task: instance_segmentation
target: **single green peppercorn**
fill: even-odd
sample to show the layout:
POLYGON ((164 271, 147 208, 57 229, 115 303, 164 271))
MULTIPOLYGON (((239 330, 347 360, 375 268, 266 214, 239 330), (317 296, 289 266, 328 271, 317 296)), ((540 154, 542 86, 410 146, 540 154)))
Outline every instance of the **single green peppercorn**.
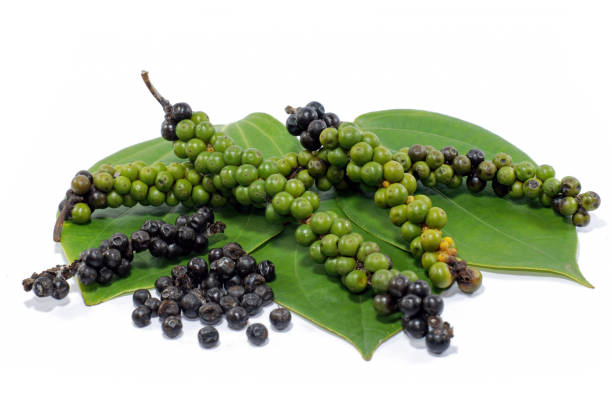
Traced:
MULTIPOLYGON (((496 154, 493 159, 493 162, 497 169, 501 169, 502 167, 511 166, 512 164, 512 157, 509 155, 505 153, 501 152, 501 153, 496 154)), ((509 184, 505 184, 503 185, 507 185, 509 184)))
POLYGON ((374 197, 374 204, 380 208, 386 208, 390 205, 387 204, 387 188, 380 188, 375 192, 374 197))
POLYGON ((162 205, 165 201, 166 197, 166 195, 154 186, 151 186, 148 191, 147 196, 147 200, 151 206, 158 206, 162 205))
POLYGON ((408 173, 404 173, 403 179, 400 183, 405 187, 409 195, 411 195, 416 191, 417 187, 417 181, 416 179, 412 174, 408 173))
POLYGON ((374 252, 366 256, 364 261, 364 265, 365 269, 369 272, 375 272, 381 269, 390 269, 390 260, 388 256, 382 253, 378 252, 374 252))
POLYGON ((346 167, 346 174, 348 178, 352 181, 357 183, 362 181, 361 180, 361 167, 359 166, 355 163, 351 161, 346 167))
POLYGON ((378 186, 382 182, 383 178, 383 169, 382 165, 376 162, 372 161, 366 164, 361 168, 360 175, 361 180, 367 185, 372 186, 378 186))
POLYGON ((453 282, 453 278, 448 265, 443 262, 436 262, 429 268, 428 273, 430 279, 435 287, 441 289, 445 289, 451 286, 453 282))
POLYGON ((393 160, 401 164, 404 171, 405 172, 409 171, 411 167, 412 163, 408 154, 404 152, 398 152, 393 156, 393 160))
POLYGON ((91 220, 91 209, 87 204, 83 203, 78 203, 73 206, 71 213, 71 217, 73 222, 77 224, 85 224, 91 220))
POLYGON ((452 165, 454 172, 458 175, 462 176, 466 175, 470 172, 471 168, 471 162, 469 158, 465 155, 457 155, 453 160, 452 165))
POLYGON ((89 191, 91 187, 91 183, 88 177, 84 175, 76 175, 71 182, 71 187, 75 194, 79 195, 83 195, 89 191))
POLYGON ((544 193, 552 198, 561 192, 561 181, 553 177, 544 180, 542 189, 544 193))
POLYGON ((418 179, 422 180, 426 179, 429 175, 431 171, 430 168, 426 162, 422 161, 418 161, 413 164, 412 168, 412 172, 414 176, 418 179))
POLYGON ((458 175, 454 175, 451 179, 449 183, 448 182, 448 187, 454 189, 460 187, 462 184, 462 177, 458 175))
POLYGON ((112 175, 114 175, 115 171, 116 171, 114 167, 110 164, 103 164, 101 165, 100 165, 97 171, 100 172, 106 172, 112 175))
POLYGON ((361 134, 360 130, 356 127, 352 126, 346 126, 341 129, 338 129, 338 139, 339 145, 345 149, 349 149, 356 144, 361 141, 361 134))
POLYGON ((580 193, 581 185, 579 181, 575 177, 567 176, 561 179, 561 194, 565 196, 576 196, 580 193))
POLYGON ((299 197, 293 200, 291 204, 290 209, 291 214, 295 219, 300 220, 306 219, 308 217, 313 213, 313 208, 311 202, 307 199, 299 197))
POLYGON ((266 179, 271 175, 275 174, 279 174, 280 172, 279 168, 277 164, 274 160, 267 159, 263 161, 262 162, 257 169, 258 171, 258 176, 261 178, 266 179))
POLYGON ((401 235, 403 239, 409 242, 411 241, 422 233, 422 230, 420 226, 411 222, 407 221, 401 226, 400 231, 401 235))
POLYGON ((331 189, 332 188, 332 184, 330 180, 325 176, 321 176, 316 182, 316 186, 318 190, 323 191, 327 191, 331 189))
POLYGON ((446 212, 441 208, 437 207, 433 207, 428 210, 426 218, 425 223, 428 227, 438 229, 442 229, 446 225, 448 221, 448 217, 446 212))
POLYGON ((377 271, 372 275, 371 282, 373 291, 377 294, 387 293, 389 288, 389 284, 391 280, 395 275, 390 270, 382 269, 377 271))
POLYGON ((242 152, 241 163, 245 165, 248 164, 252 165, 257 168, 263 161, 263 157, 262 152, 255 148, 248 148, 242 152))
POLYGON ((542 206, 547 207, 551 207, 553 198, 549 196, 545 193, 542 191, 540 191, 539 199, 542 206))
POLYGON ((194 133, 195 137, 201 140, 206 143, 210 142, 210 141, 213 136, 215 132, 214 126, 210 122, 206 121, 201 121, 195 126, 194 133))
POLYGON ((407 221, 408 207, 406 204, 403 204, 392 207, 389 213, 390 219, 393 224, 397 226, 401 226, 407 221))
POLYGON ((191 161, 195 161, 198 155, 206 149, 206 146, 204 142, 197 138, 193 138, 188 141, 185 147, 185 154, 191 161))
POLYGON ((527 161, 524 161, 517 164, 515 170, 517 180, 523 181, 523 182, 530 178, 534 177, 536 173, 536 169, 535 165, 527 161))
POLYGON ((372 254, 373 253, 380 252, 380 249, 377 243, 370 241, 366 241, 361 244, 357 252, 357 260, 363 263, 368 255, 372 254))
POLYGON ((222 186, 227 189, 231 189, 238 184, 236 178, 237 167, 233 165, 227 165, 220 171, 219 175, 221 182, 222 186))
POLYGON ((291 173, 292 169, 290 162, 287 159, 283 158, 276 161, 279 171, 282 175, 287 176, 291 173))
POLYGON ((495 165, 492 161, 486 160, 480 163, 477 168, 477 174, 479 178, 485 181, 491 180, 495 177, 497 170, 495 165))
POLYGON ((368 279, 366 273, 361 270, 354 270, 344 276, 343 282, 349 291, 353 293, 359 293, 363 292, 366 288, 368 279))
POLYGON ((93 177, 94 186, 99 190, 103 192, 109 192, 112 190, 114 183, 114 179, 112 175, 106 172, 96 172, 93 177))
POLYGON ((328 160, 331 165, 341 168, 344 168, 348 164, 350 160, 345 151, 340 147, 331 150, 328 154, 328 160))
POLYGON ((296 229, 295 236, 297 243, 303 246, 309 246, 317 239, 314 233, 309 225, 303 224, 296 229))
POLYGON ((117 208, 123 204, 123 197, 117 192, 114 190, 107 194, 107 205, 111 208, 117 208))
POLYGON ((422 145, 418 144, 414 144, 409 148, 408 153, 409 156, 412 162, 423 161, 426 159, 427 153, 425 149, 422 145))
POLYGON ((387 206, 392 207, 405 203, 408 197, 408 191, 402 184, 398 183, 393 183, 386 188, 385 194, 385 198, 387 206))
POLYGON ((314 157, 310 151, 306 150, 303 150, 298 153, 298 164, 303 167, 307 167, 309 161, 314 158, 314 157))
POLYGON ((199 124, 201 122, 205 121, 209 121, 209 118, 207 114, 201 111, 197 111, 192 113, 191 119, 195 124, 199 124))
POLYGON ((441 166, 444 162, 444 155, 439 151, 434 149, 434 150, 429 151, 426 157, 426 161, 430 169, 434 170, 441 166))
POLYGON ((422 254, 421 259, 421 264, 425 270, 427 270, 434 264, 438 261, 438 257, 436 252, 428 251, 426 251, 422 254))
POLYGON ((555 171, 553 167, 549 165, 542 165, 537 168, 536 173, 537 178, 541 180, 542 181, 546 181, 547 179, 555 177, 555 171))
POLYGON ((393 183, 402 181, 404 174, 404 170, 402 166, 398 161, 390 160, 383 165, 383 179, 393 183))
POLYGON ((534 198, 538 198, 540 194, 542 187, 542 181, 537 178, 530 178, 523 183, 523 190, 525 197, 533 199, 534 198))
POLYGON ((427 252, 433 252, 438 250, 442 239, 442 235, 440 231, 436 229, 425 229, 421 234, 421 242, 423 249, 427 252))
POLYGON ((427 203, 421 200, 416 200, 416 199, 407 205, 407 220, 415 224, 419 224, 424 221, 430 208, 427 203))
POLYGON ((580 195, 580 199, 582 206, 587 211, 593 211, 597 209, 600 205, 601 201, 600 196, 596 192, 592 191, 588 191, 580 195))
POLYGON ((352 232, 352 225, 350 221, 344 218, 338 218, 333 219, 330 229, 331 234, 341 237, 348 234, 352 232))
POLYGON ((127 194, 123 195, 123 205, 130 208, 135 206, 137 203, 137 202, 130 194, 127 194))
POLYGON ((167 172, 171 173, 175 180, 178 179, 183 178, 185 174, 185 168, 182 164, 178 163, 170 163, 167 168, 167 172))
POLYGON ((571 196, 565 196, 561 201, 559 207, 559 211, 562 215, 567 216, 572 216, 578 209, 578 203, 575 197, 571 196))
POLYGON ((250 184, 248 188, 249 198, 255 206, 262 204, 267 200, 267 196, 265 188, 265 181, 259 179, 254 181, 250 184))
POLYGON ((393 156, 393 155, 390 149, 386 147, 380 145, 374 148, 373 159, 373 161, 383 165, 392 160, 393 156))
POLYGON ((372 132, 366 131, 367 132, 362 132, 362 141, 366 142, 367 143, 374 148, 379 147, 380 143, 378 136, 372 132))
POLYGON ((364 142, 359 142, 353 146, 350 150, 349 154, 352 161, 361 166, 372 160, 373 154, 373 148, 368 144, 364 142))
POLYGON ((523 183, 520 181, 516 181, 510 186, 509 196, 514 199, 519 199, 523 197, 524 195, 523 187, 523 183))
POLYGON ((579 227, 583 227, 587 226, 590 222, 590 216, 586 209, 585 209, 581 207, 576 211, 572 217, 572 221, 574 225, 579 227))
POLYGON ((327 258, 325 254, 324 255, 321 249, 321 240, 317 240, 311 244, 309 248, 309 255, 312 260, 319 264, 324 263, 327 258))
POLYGON ((130 190, 130 194, 136 201, 140 202, 146 199, 148 191, 148 186, 143 182, 139 180, 137 180, 132 182, 130 190))
POLYGON ((443 164, 435 170, 434 173, 437 182, 440 183, 447 185, 450 183, 454 175, 454 173, 453 169, 450 165, 446 164, 443 164))
POLYGON ((340 255, 350 257, 355 257, 359 248, 363 242, 363 237, 359 234, 354 232, 343 236, 338 240, 338 250, 340 255))
POLYGON ((420 259, 422 256, 424 252, 419 235, 419 236, 415 237, 410 243, 410 251, 414 257, 416 259, 420 259))
POLYGON ((176 126, 176 135, 178 139, 185 142, 195 137, 195 123, 189 119, 184 119, 179 122, 176 126))
POLYGON ((503 185, 510 186, 514 183, 516 179, 515 170, 512 166, 502 166, 497 172, 496 178, 499 183, 503 185))
POLYGON ((242 164, 242 159, 243 151, 241 147, 237 145, 232 145, 227 147, 223 154, 223 159, 226 165, 233 165, 238 166, 242 164))
POLYGON ((312 158, 308 163, 308 164, 307 168, 310 175, 315 178, 324 176, 327 170, 327 167, 324 161, 318 158, 312 158))
POLYGON ((433 187, 437 184, 437 180, 434 172, 431 172, 428 177, 423 180, 422 179, 422 184, 427 187, 433 187))
POLYGON ((325 177, 334 185, 339 183, 343 180, 344 176, 344 169, 335 167, 336 166, 329 166, 325 177))
POLYGON ((206 191, 202 185, 194 185, 192 191, 192 201, 194 202, 195 206, 200 206, 208 204, 210 200, 210 194, 206 191))

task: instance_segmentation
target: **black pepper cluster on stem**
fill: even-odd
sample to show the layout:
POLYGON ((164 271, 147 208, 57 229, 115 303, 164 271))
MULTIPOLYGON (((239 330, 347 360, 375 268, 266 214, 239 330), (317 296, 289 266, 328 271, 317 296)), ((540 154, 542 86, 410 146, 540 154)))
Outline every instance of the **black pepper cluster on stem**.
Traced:
POLYGON ((109 239, 101 241, 98 247, 87 249, 82 252, 79 258, 69 265, 59 265, 40 274, 35 274, 23 281, 24 290, 28 291, 33 290, 36 295, 41 297, 50 296, 61 299, 67 295, 69 287, 66 279, 76 275, 82 284, 87 286, 96 283, 103 285, 110 283, 114 277, 121 278, 129 276, 134 253, 142 252, 148 250, 152 256, 172 259, 188 255, 192 253, 204 253, 208 247, 208 238, 215 234, 224 232, 225 226, 224 222, 214 220, 214 211, 207 207, 201 207, 192 215, 182 215, 178 217, 175 224, 166 223, 160 220, 146 220, 139 231, 132 233, 130 237, 122 233, 115 233, 109 239), (54 292, 55 288, 61 289, 54 292))

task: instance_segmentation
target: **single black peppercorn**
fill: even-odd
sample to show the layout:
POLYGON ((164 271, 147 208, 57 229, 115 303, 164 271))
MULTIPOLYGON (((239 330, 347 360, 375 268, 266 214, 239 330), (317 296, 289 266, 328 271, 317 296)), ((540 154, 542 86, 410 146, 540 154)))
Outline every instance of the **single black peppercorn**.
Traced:
POLYGON ((133 248, 135 252, 141 252, 148 249, 150 244, 151 239, 149 233, 143 230, 139 230, 131 234, 131 243, 133 248))
POLYGON ((265 277, 259 274, 253 273, 254 274, 249 274, 244 280, 244 285, 247 292, 253 292, 255 288, 266 283, 265 277))
POLYGON ((318 119, 318 115, 315 109, 308 107, 302 107, 297 109, 296 113, 297 121, 297 125, 302 129, 306 129, 311 121, 318 119))
POLYGON ((189 221, 189 225, 196 233, 200 233, 204 231, 206 228, 208 224, 205 216, 197 213, 195 213, 190 217, 189 221))
POLYGON ((239 306, 239 304, 237 300, 233 296, 227 295, 225 295, 220 298, 219 304, 225 312, 229 311, 233 308, 239 306))
POLYGON ((136 290, 133 294, 133 302, 135 306, 140 306, 144 305, 147 300, 151 297, 149 290, 145 289, 138 289, 140 290, 136 290))
POLYGON ((326 123, 328 127, 332 127, 337 128, 340 123, 340 119, 335 113, 331 113, 329 112, 324 115, 323 119, 326 123))
POLYGON ((202 305, 202 301, 198 297, 192 293, 186 293, 182 298, 180 302, 180 306, 183 313, 186 317, 192 319, 198 317, 198 311, 201 305, 202 305))
POLYGON ((168 246, 168 250, 166 256, 169 259, 176 259, 188 253, 188 251, 186 250, 181 246, 176 243, 170 243, 168 246))
POLYGON ((373 306, 377 314, 385 316, 393 313, 396 309, 396 304, 393 297, 390 294, 387 293, 383 294, 378 294, 374 296, 373 301, 373 306))
POLYGON ((173 279, 168 276, 160 276, 155 282, 155 287, 157 291, 161 294, 165 288, 170 287, 168 286, 173 286, 173 279))
POLYGON ((162 291, 161 295, 161 299, 164 300, 175 300, 173 301, 178 302, 182 299, 183 295, 183 291, 177 287, 175 286, 169 286, 162 291))
POLYGON ((77 274, 79 279, 83 285, 90 285, 96 282, 98 274, 97 270, 89 266, 84 263, 80 263, 77 270, 77 274))
POLYGON ((68 294, 70 288, 66 280, 61 277, 57 277, 52 280, 53 288, 51 295, 54 299, 61 299, 65 298, 68 294))
POLYGON ((153 297, 151 297, 145 301, 144 306, 148 307, 151 311, 152 317, 157 317, 158 313, 161 303, 160 299, 153 297))
POLYGON ((236 273, 243 277, 247 276, 249 274, 254 272, 256 268, 256 260, 252 256, 248 255, 242 255, 238 260, 236 266, 236 273))
POLYGON ((413 294, 420 297, 422 299, 429 295, 430 293, 430 288, 428 283, 422 280, 416 280, 418 281, 410 282, 408 289, 408 293, 413 294))
POLYGON ((130 262, 129 260, 124 258, 119 265, 114 271, 120 278, 124 278, 128 276, 129 276, 131 268, 130 262))
POLYGON ((440 354, 444 352, 450 345, 450 337, 446 331, 438 329, 428 333, 425 340, 428 350, 432 353, 436 354, 440 354))
POLYGON ((178 228, 183 226, 187 226, 189 223, 189 216, 183 215, 179 215, 175 221, 175 226, 178 228))
POLYGON ((190 119, 192 116, 192 110, 189 104, 183 102, 175 103, 172 107, 171 115, 173 120, 177 123, 185 119, 190 119))
POLYGON ((226 318, 228 325, 231 329, 238 330, 243 329, 247 325, 248 319, 248 313, 242 306, 237 306, 230 309, 226 314, 226 318))
POLYGON ((235 262, 230 258, 225 256, 218 259, 211 263, 210 267, 210 271, 215 273, 219 275, 223 278, 229 278, 234 275, 235 266, 235 262))
POLYGON ((208 264, 204 258, 198 257, 193 257, 189 262, 187 266, 189 274, 193 280, 199 283, 205 278, 208 273, 208 264))
POLYGON ((210 325, 214 325, 218 324, 221 320, 223 316, 223 310, 219 304, 211 302, 209 302, 202 305, 198 310, 198 314, 203 323, 210 325))
POLYGON ((268 338, 268 333, 267 329, 262 323, 256 323, 249 326, 246 331, 247 337, 250 342, 255 345, 258 346, 265 344, 268 338))
POLYGON ((289 310, 284 308, 276 308, 270 312, 269 318, 272 326, 278 330, 282 330, 286 329, 289 325, 291 321, 291 314, 289 310))
POLYGON ((206 235, 202 233, 200 233, 195 236, 191 249, 192 248, 193 252, 195 252, 199 253, 203 252, 207 249, 208 245, 208 239, 206 235))
POLYGON ((418 339, 424 337, 427 333, 428 328, 427 323, 425 319, 419 316, 411 318, 404 316, 402 319, 402 323, 404 331, 411 336, 418 339))
POLYGON ((168 253, 168 245, 166 242, 159 238, 153 238, 150 243, 149 247, 149 251, 152 256, 157 257, 166 257, 168 253))
POLYGON ((238 275, 235 275, 225 281, 224 285, 226 289, 229 289, 229 287, 236 286, 242 286, 243 284, 243 278, 238 275))
POLYGON ((214 327, 210 326, 205 326, 198 331, 198 340, 201 346, 206 348, 210 348, 215 346, 218 342, 219 338, 219 333, 214 327))
POLYGON ((115 269, 121 262, 121 253, 117 249, 111 248, 103 252, 104 265, 109 268, 111 269, 115 269))
POLYGON ((264 277, 265 282, 270 282, 274 280, 276 276, 275 273, 275 266, 272 262, 268 260, 264 260, 257 265, 257 273, 258 273, 264 277))
POLYGON ((475 173, 469 174, 466 179, 466 185, 469 191, 473 193, 477 193, 480 192, 485 189, 486 185, 486 181, 485 181, 480 178, 475 173))
POLYGON ((245 308, 250 316, 254 316, 260 311, 262 304, 262 300, 257 294, 253 293, 247 293, 242 297, 241 306, 245 308))
POLYGON ((223 293, 219 288, 215 287, 210 287, 206 292, 206 298, 208 302, 212 302, 218 304, 219 304, 221 299, 223 295, 223 293))
POLYGON ((411 317, 420 312, 422 305, 422 300, 419 296, 412 294, 408 294, 401 299, 398 303, 398 308, 401 313, 406 316, 411 317))
POLYGON ((188 248, 192 246, 195 238, 196 234, 192 227, 187 226, 183 226, 178 228, 177 237, 176 239, 177 243, 183 247, 188 248))
POLYGON ((230 242, 223 247, 223 254, 224 256, 232 259, 233 260, 237 260, 242 256, 246 253, 245 252, 241 246, 241 245, 235 242, 230 242))
POLYGON ((117 249, 122 255, 126 254, 129 248, 129 239, 125 234, 121 233, 116 233, 111 236, 109 240, 111 248, 117 249))
POLYGON ((132 313, 132 319, 135 325, 139 327, 143 327, 149 324, 152 314, 151 310, 145 306, 137 306, 132 313))
POLYGON ((159 307, 158 311, 158 315, 162 320, 170 316, 180 316, 181 312, 179 304, 173 300, 168 299, 166 300, 162 300, 159 307))
POLYGON ((399 299, 407 292, 410 281, 406 276, 402 275, 397 275, 392 278, 389 283, 389 287, 388 292, 394 297, 399 299))
POLYGON ((205 206, 198 209, 197 209, 195 213, 204 216, 206 224, 208 225, 213 223, 214 221, 214 211, 210 208, 205 206))
POLYGON ((201 286, 202 288, 207 289, 217 288, 221 286, 221 283, 218 278, 215 274, 210 274, 202 281, 201 286))
POLYGON ((110 249, 110 241, 106 240, 102 240, 99 245, 98 248, 101 252, 103 252, 108 249, 110 249))
POLYGON ((89 266, 93 268, 97 269, 103 266, 104 262, 104 258, 102 253, 99 248, 93 248, 86 251, 84 255, 83 261, 89 266))
POLYGON ((175 141, 179 139, 176 135, 176 126, 174 122, 170 120, 165 120, 162 122, 161 129, 161 134, 163 138, 169 141, 175 141))
POLYGON ((426 314, 435 316, 441 314, 444 307, 444 303, 442 298, 438 295, 429 295, 423 299, 423 304, 422 302, 423 309, 426 314))
POLYGON ((33 291, 36 296, 40 297, 44 297, 51 296, 53 289, 53 282, 51 278, 44 276, 40 276, 34 281, 33 286, 33 291))
POLYGON ((215 261, 223 257, 223 249, 221 248, 214 248, 209 251, 209 263, 211 264, 215 261))
POLYGON ((234 286, 230 286, 227 290, 227 294, 233 297, 237 300, 240 301, 245 293, 245 290, 243 286, 239 285, 232 285, 234 286))
POLYGON ((155 237, 159 235, 160 230, 161 226, 165 223, 163 221, 155 220, 146 220, 141 227, 141 230, 146 231, 151 237, 151 238, 155 237))
POLYGON ((297 121, 297 116, 294 114, 290 114, 292 115, 289 115, 286 121, 286 127, 288 131, 291 135, 297 136, 301 133, 302 129, 298 126, 297 121))
POLYGON ((159 234, 160 238, 169 243, 173 242, 175 240, 178 230, 176 226, 172 224, 165 223, 160 227, 159 234))
POLYGON ((262 306, 266 306, 272 303, 274 299, 274 293, 272 289, 268 286, 266 285, 260 285, 255 288, 256 289, 252 292, 256 294, 261 298, 262 302, 262 306))
POLYGON ((101 268, 98 272, 97 281, 100 284, 107 284, 111 282, 114 273, 113 270, 105 266, 101 268))
POLYGON ((178 336, 181 332, 182 328, 182 319, 178 316, 168 316, 163 320, 162 325, 162 329, 165 335, 170 338, 174 338, 178 336))
POLYGON ((470 160, 472 169, 473 169, 477 168, 480 163, 484 161, 485 157, 484 152, 478 149, 471 149, 466 155, 470 160))

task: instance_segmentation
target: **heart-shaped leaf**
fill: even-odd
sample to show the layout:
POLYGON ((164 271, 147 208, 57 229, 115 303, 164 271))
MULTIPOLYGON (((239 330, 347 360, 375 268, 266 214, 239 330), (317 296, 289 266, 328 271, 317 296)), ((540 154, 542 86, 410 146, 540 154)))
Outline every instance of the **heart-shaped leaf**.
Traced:
MULTIPOLYGON (((97 210, 93 215, 93 220, 88 225, 76 225, 67 220, 63 229, 61 243, 67 258, 71 261, 77 258, 82 250, 96 246, 115 232, 122 232, 128 235, 139 229, 145 220, 152 218, 173 222, 179 214, 189 212, 183 207, 170 208, 166 206, 154 207, 138 205, 132 208, 125 208, 97 210)), ((239 144, 244 148, 253 147, 260 149, 265 157, 282 155, 300 148, 296 139, 287 132, 283 124, 266 114, 254 113, 237 122, 220 127, 239 144)), ((179 263, 184 263, 189 259, 175 260, 159 260, 146 253, 136 255, 129 278, 114 281, 107 286, 95 285, 81 287, 83 298, 87 305, 96 304, 125 293, 141 288, 152 287, 156 278, 169 272, 170 268, 179 263)), ((252 211, 247 214, 242 214, 229 207, 216 211, 217 219, 227 223, 226 233, 213 236, 210 241, 210 246, 219 246, 231 241, 239 241, 248 252, 252 251, 284 230, 282 226, 267 223, 261 211, 252 211)), ((180 160, 172 153, 172 144, 159 138, 129 147, 102 160, 92 167, 94 171, 101 163, 122 164, 140 160, 150 163, 160 160, 166 163, 180 160)))
MULTIPOLYGON (((444 231, 455 239, 460 253, 470 264, 484 268, 519 271, 528 274, 553 274, 573 280, 586 286, 592 286, 581 273, 576 261, 577 235, 574 226, 553 213, 552 209, 542 207, 533 202, 512 200, 496 197, 490 187, 475 196, 464 188, 453 190, 438 186, 432 189, 420 187, 421 191, 431 196, 434 204, 446 210, 450 220, 444 231)), ((511 155, 514 162, 531 159, 519 149, 500 137, 478 126, 450 117, 430 112, 410 110, 390 110, 365 114, 357 118, 356 123, 362 128, 376 133, 385 145, 394 150, 417 143, 431 145, 439 149, 448 145, 455 146, 462 154, 473 148, 481 148, 489 159, 498 152, 505 152, 511 155)), ((390 224, 387 210, 377 208, 372 201, 364 201, 354 196, 338 197, 339 205, 352 221, 379 238, 404 250, 408 250, 408 244, 400 238, 399 229, 390 224)))
MULTIPOLYGON (((271 285, 275 293, 275 301, 318 325, 350 342, 359 350, 365 360, 369 360, 378 346, 402 329, 398 314, 383 319, 378 317, 373 309, 371 292, 356 295, 349 293, 337 279, 326 275, 322 265, 314 263, 308 255, 308 249, 297 245, 294 238, 295 226, 289 226, 284 233, 268 242, 253 254, 256 259, 269 259, 275 262, 277 277, 271 285)), ((423 279, 428 280, 421 267, 417 267, 413 259, 402 250, 381 241, 354 225, 354 232, 359 232, 367 240, 378 241, 382 251, 391 257, 395 267, 401 270, 413 270, 423 279)), ((333 210, 342 216, 342 212, 333 199, 321 202, 321 210, 333 210)), ((357 199, 361 201, 366 200, 357 194, 357 199)))

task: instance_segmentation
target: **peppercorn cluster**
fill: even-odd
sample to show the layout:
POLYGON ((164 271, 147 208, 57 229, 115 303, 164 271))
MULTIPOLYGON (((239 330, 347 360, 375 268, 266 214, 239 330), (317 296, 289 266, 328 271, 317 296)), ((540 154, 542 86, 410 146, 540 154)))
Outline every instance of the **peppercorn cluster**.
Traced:
POLYGON ((33 273, 30 277, 23 280, 22 283, 23 287, 26 292, 33 291, 34 294, 39 297, 46 297, 50 296, 59 300, 64 298, 68 295, 70 288, 67 280, 74 275, 75 268, 74 266, 58 265, 53 268, 48 269, 40 273, 33 273))
POLYGON ((295 109, 289 106, 285 109, 289 115, 286 121, 286 128, 293 136, 299 136, 300 143, 305 148, 311 151, 318 150, 321 146, 320 135, 324 129, 331 127, 336 129, 340 123, 339 117, 335 114, 330 112, 326 113, 323 105, 313 100, 304 107, 299 107, 295 109))
POLYGON ((394 274, 389 271, 377 271, 372 280, 372 285, 376 295, 374 299, 374 307, 378 314, 385 316, 399 311, 402 315, 402 325, 405 332, 412 337, 419 339, 425 337, 428 350, 433 353, 439 354, 445 351, 450 345, 450 340, 453 336, 453 328, 440 317, 444 307, 443 299, 438 295, 431 294, 431 290, 427 282, 420 280, 414 280, 403 274, 394 274))
MULTIPOLYGON (((168 276, 160 276, 154 284, 160 298, 153 297, 147 289, 136 290, 133 295, 133 300, 136 307, 132 314, 132 319, 138 327, 149 325, 152 317, 160 317, 163 333, 170 338, 178 337, 182 328, 182 316, 191 319, 200 319, 205 326, 198 333, 198 338, 203 347, 213 347, 218 341, 219 335, 215 327, 225 318, 229 327, 236 330, 246 328, 249 318, 259 313, 262 307, 271 304, 274 298, 274 292, 267 284, 275 279, 275 266, 270 260, 264 260, 259 263, 237 243, 231 242, 220 248, 211 249, 208 255, 208 263, 204 258, 194 257, 187 264, 174 266, 168 276)), ((267 338, 267 329, 262 324, 252 324, 247 331, 248 339, 255 344, 263 344, 267 338)), ((290 320, 290 313, 283 308, 281 312, 277 309, 272 311, 270 319, 275 328, 285 328, 290 320)))

